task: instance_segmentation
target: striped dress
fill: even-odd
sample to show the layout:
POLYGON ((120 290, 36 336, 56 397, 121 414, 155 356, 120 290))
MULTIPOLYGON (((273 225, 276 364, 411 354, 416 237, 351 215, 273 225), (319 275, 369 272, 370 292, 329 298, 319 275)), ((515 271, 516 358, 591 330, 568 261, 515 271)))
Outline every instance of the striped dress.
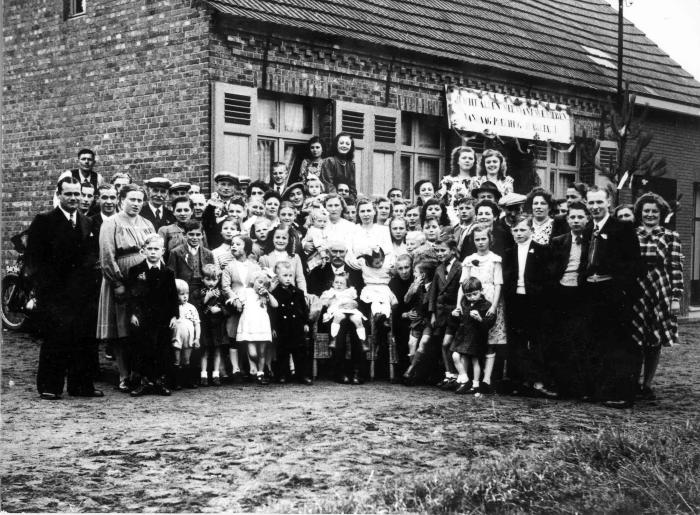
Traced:
POLYGON ((636 229, 642 257, 646 265, 646 273, 640 276, 638 284, 640 294, 633 304, 632 337, 640 345, 651 347, 670 346, 678 342, 678 326, 677 317, 671 313, 671 301, 680 300, 683 293, 683 279, 682 254, 679 233, 660 227, 649 229, 641 226, 636 229))

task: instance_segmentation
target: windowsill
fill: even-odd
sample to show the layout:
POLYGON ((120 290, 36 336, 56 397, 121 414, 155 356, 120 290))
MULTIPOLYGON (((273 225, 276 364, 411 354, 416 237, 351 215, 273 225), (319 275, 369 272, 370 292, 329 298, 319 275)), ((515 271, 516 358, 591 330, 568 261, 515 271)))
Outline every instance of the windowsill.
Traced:
POLYGON ((66 20, 76 19, 77 18, 81 18, 85 16, 87 14, 84 12, 82 13, 74 14, 67 16, 66 20))

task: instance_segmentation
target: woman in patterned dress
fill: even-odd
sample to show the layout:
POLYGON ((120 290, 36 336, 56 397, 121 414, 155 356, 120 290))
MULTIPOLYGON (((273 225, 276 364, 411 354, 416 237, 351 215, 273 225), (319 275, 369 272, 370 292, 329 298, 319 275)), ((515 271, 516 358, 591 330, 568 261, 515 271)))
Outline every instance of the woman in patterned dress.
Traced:
POLYGON ((549 245, 553 231, 553 219, 549 214, 554 211, 555 201, 551 193, 547 190, 540 187, 535 187, 527 196, 524 207, 526 212, 532 213, 533 231, 532 239, 537 243, 544 245, 549 245))
POLYGON ((679 234, 662 226, 663 222, 670 211, 669 206, 663 198, 653 193, 646 193, 639 198, 635 204, 635 218, 640 224, 637 230, 642 257, 646 265, 646 273, 640 276, 638 283, 640 296, 633 302, 633 313, 632 330, 634 340, 643 348, 643 372, 640 397, 653 400, 654 394, 651 385, 658 365, 661 347, 678 343, 678 327, 677 316, 680 311, 680 300, 683 293, 682 251, 679 234))
POLYGON ((502 153, 497 150, 492 149, 488 149, 483 152, 480 165, 480 171, 478 176, 472 185, 472 189, 479 187, 484 183, 488 181, 496 185, 502 197, 513 192, 514 179, 507 174, 507 165, 506 160, 502 153))
POLYGON ((322 140, 317 136, 313 136, 308 142, 307 147, 308 157, 303 160, 299 172, 300 181, 305 184, 311 177, 321 178, 321 166, 324 159, 325 149, 322 140))
POLYGON ((126 184, 119 189, 119 196, 121 209, 117 214, 105 220, 102 225, 99 238, 100 254, 100 261, 103 277, 98 307, 97 339, 111 342, 119 371, 119 391, 130 392, 128 382, 131 372, 128 339, 130 330, 125 301, 126 290, 124 284, 129 269, 144 260, 145 256, 140 252, 147 235, 155 232, 153 225, 139 214, 143 206, 145 195, 143 188, 134 184, 126 184))

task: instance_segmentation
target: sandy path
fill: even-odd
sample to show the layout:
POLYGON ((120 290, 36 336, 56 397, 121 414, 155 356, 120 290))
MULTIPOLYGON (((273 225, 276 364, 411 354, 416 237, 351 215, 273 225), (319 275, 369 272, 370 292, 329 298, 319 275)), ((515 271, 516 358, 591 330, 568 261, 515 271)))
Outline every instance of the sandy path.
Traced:
POLYGON ((638 405, 633 411, 616 412, 594 405, 501 397, 469 398, 443 393, 433 388, 409 388, 380 382, 356 387, 320 382, 312 387, 243 385, 179 392, 168 398, 148 397, 133 399, 101 384, 107 395, 102 399, 66 399, 58 403, 38 400, 33 383, 39 345, 31 337, 4 332, 2 357, 2 510, 7 511, 213 511, 295 510, 295 506, 341 496, 359 482, 381 481, 395 476, 445 470, 468 459, 494 458, 517 449, 546 448, 553 440, 578 432, 594 431, 609 424, 622 422, 642 431, 652 424, 680 422, 698 413, 700 402, 700 350, 697 326, 686 326, 683 331, 690 344, 667 349, 663 356, 657 392, 661 400, 638 405))

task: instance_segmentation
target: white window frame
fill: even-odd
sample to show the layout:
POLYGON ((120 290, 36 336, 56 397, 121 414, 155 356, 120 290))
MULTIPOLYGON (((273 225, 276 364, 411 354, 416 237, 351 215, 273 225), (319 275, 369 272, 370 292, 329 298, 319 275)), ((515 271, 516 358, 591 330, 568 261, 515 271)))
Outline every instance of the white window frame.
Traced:
MULTIPOLYGON (((403 138, 401 138, 401 157, 409 156, 411 161, 410 176, 408 180, 409 191, 404 191, 409 197, 413 196, 412 186, 417 182, 416 175, 420 158, 439 159, 437 181, 439 181, 441 176, 445 169, 445 156, 446 136, 444 130, 440 130, 440 139, 439 148, 429 148, 418 146, 420 119, 428 116, 409 112, 402 112, 402 122, 404 116, 411 117, 411 145, 403 145, 403 138)), ((431 117, 437 120, 444 120, 440 117, 431 117)), ((404 172, 399 165, 399 174, 404 172)), ((403 122, 401 128, 403 132, 403 122)), ((433 185, 437 188, 437 183, 433 185)))
POLYGON ((573 179, 567 181, 567 184, 571 182, 578 182, 580 178, 581 156, 580 148, 576 145, 572 150, 576 156, 575 166, 565 163, 565 157, 567 153, 556 148, 554 148, 551 142, 546 142, 547 146, 545 160, 537 159, 536 164, 537 172, 541 182, 541 186, 551 191, 555 197, 563 197, 566 191, 554 191, 555 184, 552 180, 552 175, 573 175, 573 179))
POLYGON ((80 17, 85 15, 87 11, 87 0, 64 0, 64 10, 66 19, 80 17), (78 10, 79 4, 83 5, 82 6, 82 10, 78 10))

